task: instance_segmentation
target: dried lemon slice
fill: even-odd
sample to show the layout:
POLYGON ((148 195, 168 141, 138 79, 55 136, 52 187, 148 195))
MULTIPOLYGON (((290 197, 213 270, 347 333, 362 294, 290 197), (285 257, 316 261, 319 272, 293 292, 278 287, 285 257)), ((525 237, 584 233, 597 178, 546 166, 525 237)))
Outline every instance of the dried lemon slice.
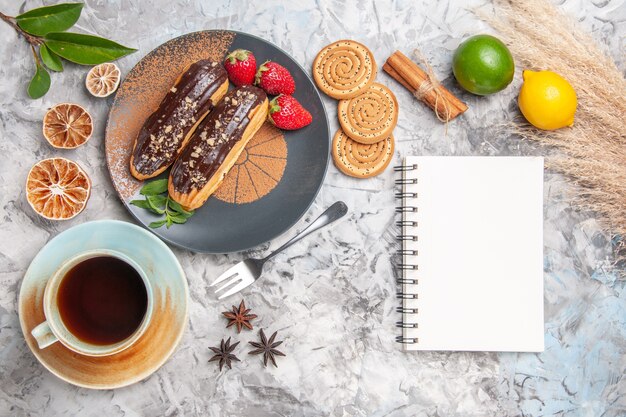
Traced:
POLYGON ((91 136, 93 129, 92 119, 89 113, 79 105, 70 103, 62 103, 51 108, 44 117, 43 124, 43 134, 46 139, 53 147, 63 149, 73 149, 85 143, 91 136))
POLYGON ((73 218, 84 209, 89 198, 91 189, 91 181, 85 172, 73 161, 63 158, 49 158, 39 162, 32 167, 27 177, 26 190, 28 202, 35 211, 44 218, 51 220, 67 220, 73 218))
POLYGON ((121 77, 121 73, 119 67, 113 63, 103 63, 92 68, 88 73, 86 79, 86 88, 91 94, 97 97, 107 97, 116 91, 119 85, 121 77))

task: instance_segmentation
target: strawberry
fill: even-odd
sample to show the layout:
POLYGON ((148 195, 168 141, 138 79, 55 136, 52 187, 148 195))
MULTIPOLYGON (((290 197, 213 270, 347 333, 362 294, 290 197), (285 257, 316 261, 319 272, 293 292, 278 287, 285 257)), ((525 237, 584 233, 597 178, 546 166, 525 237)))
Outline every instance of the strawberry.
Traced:
POLYGON ((283 94, 290 95, 295 92, 295 83, 293 78, 286 68, 274 62, 266 61, 259 68, 256 74, 255 84, 263 89, 267 93, 271 95, 276 95, 283 94))
POLYGON ((295 98, 289 95, 285 95, 281 94, 270 101, 269 120, 278 128, 286 130, 296 130, 309 125, 312 121, 312 116, 295 98))
POLYGON ((226 57, 224 62, 224 66, 228 74, 230 81, 237 86, 248 85, 252 85, 255 77, 256 69, 256 60, 254 55, 250 51, 242 49, 238 49, 229 53, 226 57))

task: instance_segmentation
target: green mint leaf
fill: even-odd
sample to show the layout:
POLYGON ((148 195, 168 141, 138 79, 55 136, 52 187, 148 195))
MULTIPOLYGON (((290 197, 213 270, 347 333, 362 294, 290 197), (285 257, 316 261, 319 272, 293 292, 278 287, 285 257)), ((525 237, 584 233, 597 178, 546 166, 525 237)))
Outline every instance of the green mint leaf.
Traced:
POLYGON ((169 218, 172 222, 178 224, 185 224, 188 218, 186 215, 180 214, 173 214, 175 215, 170 215, 169 218))
POLYGON ((168 206, 174 211, 185 215, 191 216, 193 214, 192 210, 191 212, 186 210, 178 203, 170 198, 168 202, 168 206))
POLYGON ((159 214, 163 214, 166 212, 165 205, 167 198, 166 196, 160 195, 148 195, 147 197, 146 195, 146 200, 153 211, 159 214))
POLYGON ((151 208, 147 200, 133 200, 129 203, 143 209, 147 209, 150 210, 151 208))
POLYGON ((141 188, 140 194, 145 195, 156 195, 164 193, 167 191, 168 179, 164 178, 165 179, 154 180, 148 183, 141 188))
POLYGON ((166 209, 166 205, 168 198, 166 195, 158 194, 160 195, 151 195, 146 197, 150 204, 156 205, 158 207, 164 209, 166 209))
POLYGON ((51 80, 49 73, 46 70, 39 62, 36 63, 37 67, 36 72, 34 76, 30 82, 27 90, 30 97, 34 99, 40 98, 46 94, 50 88, 51 80))
POLYGON ((166 220, 161 220, 159 221, 151 222, 149 225, 150 228, 158 228, 162 226, 166 223, 166 220))
POLYGON ((134 200, 129 203, 131 204, 144 209, 148 210, 153 213, 156 214, 160 215, 164 214, 165 211, 163 209, 155 208, 150 204, 148 200, 134 200))
POLYGON ((61 72, 63 71, 63 67, 62 62, 60 57, 53 52, 48 49, 44 43, 40 47, 40 52, 41 58, 46 67, 52 71, 61 72))
POLYGON ((178 215, 182 217, 187 218, 187 219, 193 216, 194 212, 192 211, 179 212, 173 211, 173 215, 178 215))
POLYGON ((95 65, 115 60, 137 50, 130 48, 121 45, 110 40, 95 36, 75 33, 63 32, 52 32, 45 35, 45 45, 52 51, 63 58, 75 63, 85 65, 95 65))
POLYGON ((180 213, 175 213, 175 214, 185 218, 187 219, 193 216, 194 212, 192 211, 190 212, 180 213))
POLYGON ((145 200, 133 200, 129 203, 157 214, 165 214, 165 219, 150 223, 149 227, 154 228, 158 228, 164 225, 169 229, 173 224, 184 224, 194 213, 194 211, 187 211, 178 203, 173 200, 166 194, 167 188, 167 179, 162 179, 158 180, 154 180, 144 186, 139 192, 147 197, 145 200))
POLYGON ((83 7, 83 3, 66 3, 33 9, 18 16, 15 19, 20 28, 30 34, 38 36, 43 36, 51 32, 59 32, 67 30, 76 23, 81 13, 83 7))

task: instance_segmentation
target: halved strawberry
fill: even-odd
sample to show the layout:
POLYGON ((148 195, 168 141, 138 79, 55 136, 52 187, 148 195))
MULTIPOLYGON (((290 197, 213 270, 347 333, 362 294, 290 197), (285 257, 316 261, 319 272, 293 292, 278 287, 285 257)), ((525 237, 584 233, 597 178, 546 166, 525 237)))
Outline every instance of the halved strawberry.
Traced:
POLYGON ((226 57, 224 62, 224 66, 228 74, 230 81, 237 86, 247 85, 251 85, 253 84, 256 72, 256 60, 254 55, 250 51, 242 49, 238 49, 229 53, 226 57))
POLYGON ((289 95, 281 94, 273 99, 270 103, 269 115, 268 118, 278 128, 286 130, 296 130, 309 125, 312 121, 312 116, 295 98, 289 95))
POLYGON ((295 83, 293 78, 287 69, 279 64, 269 61, 267 61, 261 65, 256 73, 255 84, 263 89, 267 94, 274 95, 285 94, 289 95, 295 93, 295 83))

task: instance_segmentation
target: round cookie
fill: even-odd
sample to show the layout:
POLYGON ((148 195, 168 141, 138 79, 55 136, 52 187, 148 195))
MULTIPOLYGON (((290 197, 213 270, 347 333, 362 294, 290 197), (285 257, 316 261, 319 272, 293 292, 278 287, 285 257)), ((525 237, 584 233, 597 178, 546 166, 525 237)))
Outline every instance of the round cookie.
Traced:
POLYGON ((367 47, 355 41, 349 40, 340 40, 324 47, 317 55, 313 63, 313 76, 318 87, 329 96, 338 99, 346 99, 359 95, 365 89, 374 82, 377 74, 377 65, 371 52, 367 47))
POLYGON ((395 95, 385 86, 379 83, 373 83, 370 87, 357 96, 350 99, 340 100, 338 104, 338 113, 339 121, 343 130, 349 137, 358 142, 365 144, 370 144, 378 142, 390 136, 397 123, 398 115, 398 104, 395 95))
POLYGON ((368 145, 359 143, 349 138, 340 128, 334 136, 332 147, 332 154, 333 160, 338 169, 347 175, 359 178, 368 178, 379 174, 384 171, 392 159, 394 152, 394 139, 392 135, 381 141, 368 145))

